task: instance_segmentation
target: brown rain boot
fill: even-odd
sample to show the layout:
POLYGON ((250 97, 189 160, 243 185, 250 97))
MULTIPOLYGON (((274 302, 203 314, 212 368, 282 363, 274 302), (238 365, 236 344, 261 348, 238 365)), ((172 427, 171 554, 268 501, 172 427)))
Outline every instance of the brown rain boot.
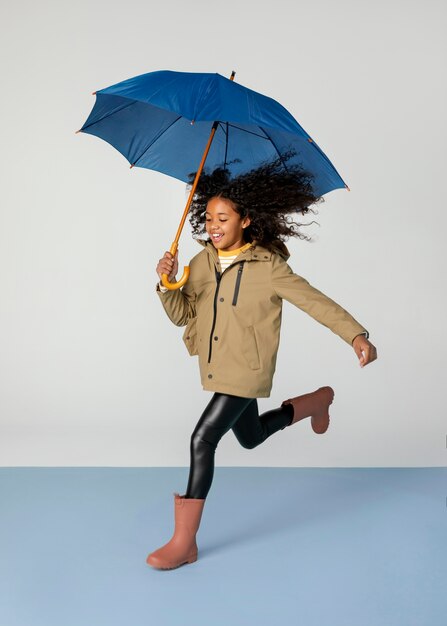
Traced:
POLYGON ((174 492, 175 529, 170 541, 154 552, 148 555, 146 562, 150 565, 158 569, 173 569, 185 563, 192 563, 196 561, 198 552, 196 541, 196 534, 199 527, 205 499, 198 499, 186 498, 174 492))
POLYGON ((282 406, 286 404, 292 404, 294 411, 293 419, 290 425, 295 423, 306 417, 311 416, 311 426, 315 433, 322 434, 328 429, 329 423, 329 416, 328 409, 333 400, 335 394, 331 387, 325 386, 313 392, 283 401, 282 406))

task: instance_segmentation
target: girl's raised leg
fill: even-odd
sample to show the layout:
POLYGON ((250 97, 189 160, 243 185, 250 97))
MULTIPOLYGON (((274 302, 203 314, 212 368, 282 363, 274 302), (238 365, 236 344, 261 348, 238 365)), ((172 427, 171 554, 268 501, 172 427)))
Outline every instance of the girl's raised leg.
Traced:
POLYGON ((289 405, 270 410, 259 416, 257 398, 247 398, 215 392, 192 433, 190 447, 190 471, 185 498, 206 498, 213 480, 215 451, 220 440, 225 433, 232 429, 239 442, 246 448, 253 448, 261 443, 275 432, 289 425, 293 416, 293 408, 289 405))
POLYGON ((293 416, 293 408, 290 404, 269 410, 259 415, 257 400, 256 398, 250 402, 232 427, 234 433, 239 442, 243 447, 251 449, 259 445, 278 430, 282 430, 291 423, 293 416))

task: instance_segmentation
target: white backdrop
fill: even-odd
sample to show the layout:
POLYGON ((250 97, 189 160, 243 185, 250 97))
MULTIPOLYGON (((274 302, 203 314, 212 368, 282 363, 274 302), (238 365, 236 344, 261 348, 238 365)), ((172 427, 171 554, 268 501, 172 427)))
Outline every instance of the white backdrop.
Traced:
MULTIPOLYGON (((190 434, 212 394, 201 388, 197 358, 189 356, 181 339, 183 331, 168 320, 155 292, 157 262, 172 243, 187 197, 185 184, 157 172, 134 168, 112 147, 93 136, 77 133, 94 105, 93 91, 146 72, 158 70, 218 72, 258 91, 282 103, 324 150, 351 189, 329 192, 317 215, 302 220, 319 222, 302 230, 316 241, 288 240, 291 268, 348 310, 369 331, 379 359, 362 369, 352 347, 301 311, 284 301, 282 336, 271 398, 257 400, 261 411, 278 406, 283 399, 329 384, 336 390, 330 429, 324 436, 316 436, 305 421, 278 433, 254 450, 242 449, 231 432, 220 441, 215 465, 262 466, 443 466, 446 458, 446 420, 442 394, 445 368, 445 211, 444 192, 446 123, 445 44, 446 4, 438 0, 360 2, 356 0, 300 2, 179 1, 44 1, 36 4, 29 0, 1 6, 2 98, 0 274, 0 464, 6 466, 188 466, 190 434)), ((180 267, 199 251, 187 223, 179 243, 180 267)))

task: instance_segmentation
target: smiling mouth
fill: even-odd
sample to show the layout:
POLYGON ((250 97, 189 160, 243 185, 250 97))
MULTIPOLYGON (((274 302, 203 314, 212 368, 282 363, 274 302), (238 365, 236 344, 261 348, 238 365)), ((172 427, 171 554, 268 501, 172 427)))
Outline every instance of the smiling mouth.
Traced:
POLYGON ((213 234, 211 236, 213 241, 217 242, 221 240, 223 236, 223 235, 219 233, 217 236, 213 234))

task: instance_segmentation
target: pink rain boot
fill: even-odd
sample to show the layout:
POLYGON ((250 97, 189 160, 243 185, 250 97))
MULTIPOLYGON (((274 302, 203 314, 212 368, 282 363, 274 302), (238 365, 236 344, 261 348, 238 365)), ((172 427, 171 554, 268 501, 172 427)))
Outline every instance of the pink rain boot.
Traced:
POLYGON ((328 429, 329 423, 329 406, 332 402, 335 394, 331 386, 321 387, 313 392, 283 401, 281 405, 292 404, 294 411, 293 419, 290 425, 295 423, 306 417, 311 416, 311 426, 315 433, 322 434, 328 429))
POLYGON ((175 529, 174 533, 169 542, 149 555, 146 560, 147 563, 157 569, 171 569, 176 568, 183 564, 196 562, 198 551, 196 540, 196 534, 199 527, 205 499, 198 499, 186 498, 174 492, 175 529))

